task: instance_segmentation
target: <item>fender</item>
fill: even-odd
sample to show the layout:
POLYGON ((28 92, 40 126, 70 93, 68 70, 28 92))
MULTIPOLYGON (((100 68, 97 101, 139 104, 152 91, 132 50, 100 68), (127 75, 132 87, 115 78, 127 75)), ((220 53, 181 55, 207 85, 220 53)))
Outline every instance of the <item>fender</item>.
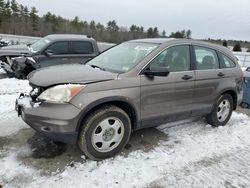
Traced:
POLYGON ((120 96, 109 96, 111 97, 107 97, 100 99, 99 99, 89 104, 84 108, 80 114, 80 117, 78 122, 77 125, 76 131, 78 131, 80 127, 82 122, 88 113, 96 107, 102 105, 110 103, 121 102, 123 102, 127 104, 133 109, 133 113, 135 113, 135 120, 136 126, 133 128, 137 129, 136 128, 141 125, 140 124, 139 119, 140 121, 139 113, 140 115, 139 110, 134 104, 132 100, 126 97, 120 96))

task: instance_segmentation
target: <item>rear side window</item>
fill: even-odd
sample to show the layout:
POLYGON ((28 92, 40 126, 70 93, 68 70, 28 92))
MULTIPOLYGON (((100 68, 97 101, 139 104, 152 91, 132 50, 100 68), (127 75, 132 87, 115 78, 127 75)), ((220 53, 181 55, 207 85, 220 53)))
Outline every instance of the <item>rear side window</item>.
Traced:
POLYGON ((94 51, 93 46, 91 42, 83 42, 79 41, 76 41, 72 42, 72 50, 71 50, 73 54, 90 54, 94 53, 94 51))
POLYGON ((47 51, 49 51, 56 55, 61 54, 68 54, 68 42, 56 42, 54 43, 47 48, 47 51))
POLYGON ((220 54, 222 58, 222 64, 223 68, 231 68, 236 67, 236 65, 231 59, 224 55, 220 53, 220 54))
POLYGON ((194 48, 195 53, 196 63, 197 70, 204 70, 215 69, 219 69, 219 62, 218 57, 215 50, 208 48, 196 46, 194 48))

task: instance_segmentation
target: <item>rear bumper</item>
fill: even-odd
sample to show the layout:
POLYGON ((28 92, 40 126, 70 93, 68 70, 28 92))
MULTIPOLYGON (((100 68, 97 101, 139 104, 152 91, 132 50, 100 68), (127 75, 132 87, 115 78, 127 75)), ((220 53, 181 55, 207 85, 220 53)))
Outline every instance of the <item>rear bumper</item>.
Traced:
POLYGON ((23 94, 16 100, 16 106, 15 108, 19 116, 21 116, 24 121, 37 132, 43 135, 52 139, 66 143, 76 143, 78 134, 77 129, 77 125, 79 118, 80 110, 74 106, 70 104, 66 104, 36 103, 32 102, 31 99, 23 94))

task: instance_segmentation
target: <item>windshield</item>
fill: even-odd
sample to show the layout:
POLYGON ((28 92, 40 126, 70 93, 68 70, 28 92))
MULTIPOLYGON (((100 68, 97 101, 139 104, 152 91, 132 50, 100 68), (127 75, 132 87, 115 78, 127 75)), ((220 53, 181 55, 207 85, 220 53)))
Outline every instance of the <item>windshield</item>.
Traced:
POLYGON ((36 52, 42 50, 49 42, 50 44, 50 40, 47 38, 43 38, 39 40, 34 43, 30 46, 33 51, 36 52))
POLYGON ((124 73, 130 70, 131 69, 143 59, 151 52, 156 48, 158 47, 158 44, 150 43, 142 43, 126 42, 128 43, 123 43, 112 48, 106 51, 88 62, 87 65, 98 67, 103 70, 106 70, 111 72, 120 73, 124 73))

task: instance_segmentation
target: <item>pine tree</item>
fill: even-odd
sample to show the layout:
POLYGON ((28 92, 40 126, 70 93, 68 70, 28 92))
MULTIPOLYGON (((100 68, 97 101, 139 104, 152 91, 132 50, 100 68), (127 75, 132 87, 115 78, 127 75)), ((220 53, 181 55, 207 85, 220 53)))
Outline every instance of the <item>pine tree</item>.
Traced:
POLYGON ((149 38, 153 38, 154 36, 154 32, 152 27, 150 27, 149 29, 148 27, 147 34, 148 39, 149 38))
POLYGON ((11 18, 12 15, 10 6, 10 2, 9 0, 4 4, 3 19, 2 24, 4 24, 3 31, 6 33, 12 33, 10 32, 11 18))
POLYGON ((228 41, 224 40, 222 45, 226 47, 228 46, 227 42, 228 41))
POLYGON ((164 29, 162 32, 162 36, 165 37, 166 37, 166 31, 164 29))
POLYGON ((113 21, 109 21, 107 24, 107 31, 111 32, 112 33, 120 31, 119 30, 119 28, 115 20, 111 20, 113 21))
POLYGON ((38 26, 39 16, 37 15, 38 11, 37 11, 36 7, 32 7, 29 15, 31 20, 31 24, 33 33, 34 36, 34 32, 35 34, 38 30, 38 26))
POLYGON ((190 29, 187 30, 185 36, 186 34, 186 38, 191 39, 192 33, 190 29))
POLYGON ((96 30, 96 24, 94 20, 92 20, 89 25, 90 31, 91 32, 91 36, 94 37, 96 36, 96 32, 97 28, 96 30))
POLYGON ((2 25, 4 20, 4 14, 5 10, 4 7, 5 9, 5 4, 4 0, 0 0, 0 29, 2 25))
POLYGON ((241 46, 239 42, 237 42, 233 48, 233 51, 236 51, 241 52, 242 51, 241 46))
POLYGON ((19 7, 19 6, 16 1, 17 0, 12 0, 11 3, 10 7, 12 12, 12 14, 14 17, 18 17, 20 12, 19 7))
POLYGON ((153 36, 154 38, 159 36, 159 32, 157 27, 156 26, 153 30, 153 36))

